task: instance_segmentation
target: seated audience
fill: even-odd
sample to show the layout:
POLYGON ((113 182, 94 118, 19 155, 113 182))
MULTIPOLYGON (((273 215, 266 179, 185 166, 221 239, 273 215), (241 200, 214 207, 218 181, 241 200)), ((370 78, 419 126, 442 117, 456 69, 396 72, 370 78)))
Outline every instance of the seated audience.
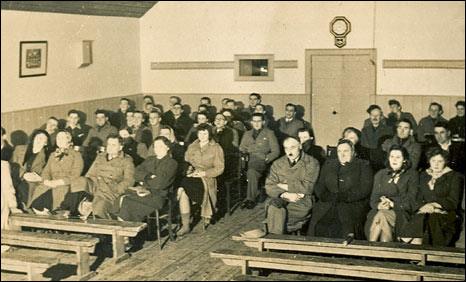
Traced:
POLYGON ((457 111, 457 115, 451 119, 449 120, 448 125, 451 132, 451 134, 452 138, 458 140, 456 141, 465 142, 465 101, 458 101, 455 105, 457 111))
MULTIPOLYGON (((247 167, 247 194, 242 206, 252 210, 256 204, 256 199, 261 192, 259 190, 259 181, 265 176, 268 166, 279 156, 280 151, 277 139, 273 131, 267 128, 264 128, 264 118, 263 114, 253 113, 251 123, 253 128, 245 133, 241 141, 240 148, 240 152, 248 155, 247 167)), ((263 199, 259 199, 260 202, 263 199)))
POLYGON ((142 109, 145 114, 148 115, 152 110, 155 105, 155 102, 153 96, 147 95, 146 94, 143 98, 143 102, 142 109))
POLYGON ((239 140, 241 140, 244 133, 247 130, 246 127, 242 121, 238 119, 232 111, 228 109, 224 110, 221 111, 221 112, 225 117, 227 121, 228 126, 231 128, 235 129, 238 133, 239 140))
POLYGON ((314 136, 310 129, 308 128, 301 128, 299 129, 298 130, 298 137, 300 142, 302 146, 302 150, 307 154, 318 160, 318 161, 321 167, 325 161, 326 156, 325 152, 323 148, 317 145, 315 145, 315 141, 314 136))
POLYGON ((120 101, 118 110, 110 115, 110 121, 109 119, 110 124, 118 129, 121 129, 127 127, 127 118, 126 114, 130 108, 130 102, 128 98, 121 98, 120 101))
POLYGON ((122 220, 129 221, 143 221, 145 217, 149 215, 157 209, 162 209, 168 198, 168 193, 170 188, 173 184, 176 176, 177 166, 177 162, 171 157, 169 152, 171 143, 167 138, 160 136, 154 139, 153 145, 155 156, 150 156, 137 168, 134 175, 135 179, 139 184, 134 190, 127 193, 121 197, 120 208, 118 215, 122 220))
POLYGON ((444 246, 454 246, 454 236, 458 233, 457 226, 459 226, 457 221, 464 188, 464 181, 460 174, 454 171, 447 166, 448 160, 448 152, 438 147, 434 147, 427 152, 428 160, 430 167, 421 173, 420 178, 419 192, 417 197, 415 210, 417 213, 410 222, 409 227, 405 231, 405 237, 413 238, 413 243, 427 245, 431 245, 439 247, 444 246))
POLYGON ((296 118, 296 105, 292 104, 293 103, 288 103, 285 108, 285 117, 280 118, 277 122, 277 129, 278 129, 277 133, 279 142, 282 143, 285 138, 289 137, 293 137, 297 138, 298 134, 298 130, 301 128, 309 128, 309 124, 303 121, 296 118))
POLYGON ((184 113, 181 103, 175 103, 170 110, 171 114, 165 113, 162 119, 163 124, 170 126, 174 130, 175 134, 177 140, 181 140, 184 141, 189 131, 193 125, 193 121, 188 115, 184 113))
MULTIPOLYGON (((0 196, 1 204, 1 230, 11 229, 8 218, 10 214, 15 213, 21 213, 21 210, 18 209, 15 193, 15 189, 11 177, 10 170, 10 166, 7 161, 1 160, 1 198, 0 196)), ((2 253, 4 249, 2 244, 2 253)))
POLYGON ((204 111, 205 112, 199 112, 196 117, 197 119, 197 123, 194 123, 190 129, 189 130, 184 140, 185 144, 188 145, 195 141, 197 138, 197 127, 202 124, 209 124, 210 126, 208 115, 208 113, 204 111))
POLYGON ((131 130, 130 134, 138 144, 137 149, 138 155, 145 159, 148 155, 148 150, 152 143, 153 137, 152 139, 152 134, 150 130, 144 123, 144 117, 143 113, 139 111, 134 112, 133 126, 130 128, 131 130))
POLYGON ((48 214, 60 206, 70 189, 70 186, 73 186, 79 178, 83 169, 83 160, 81 154, 73 149, 72 134, 67 131, 60 131, 57 135, 57 148, 55 152, 51 154, 45 167, 42 172, 40 179, 38 179, 41 183, 37 185, 31 197, 31 206, 36 214, 48 214))
POLYGON ((370 200, 372 210, 368 213, 365 229, 366 238, 370 241, 392 242, 403 236, 403 231, 412 215, 415 202, 418 190, 419 176, 416 170, 411 169, 410 157, 406 148, 398 144, 393 144, 388 151, 387 168, 383 169, 376 173, 372 192, 370 200))
POLYGON ((12 157, 13 153, 14 150, 12 146, 8 143, 6 133, 6 131, 2 126, 1 131, 1 160, 4 161, 10 161, 12 157))
POLYGON ((41 178, 40 176, 48 161, 50 153, 51 153, 50 138, 49 134, 44 130, 38 129, 33 132, 30 137, 30 141, 28 145, 19 145, 15 148, 11 162, 15 168, 12 171, 13 180, 17 191, 17 196, 19 207, 25 209, 30 206, 32 195, 41 178))
POLYGON ((364 239, 364 225, 369 208, 370 210, 369 202, 373 181, 373 176, 371 168, 368 162, 355 157, 355 149, 352 142, 342 138, 338 143, 337 148, 338 159, 330 159, 326 161, 321 171, 319 179, 315 187, 315 193, 317 201, 313 208, 311 220, 307 235, 312 236, 335 238, 346 238, 349 236, 359 239, 364 239))
POLYGON ((237 153, 239 145, 238 134, 235 130, 227 126, 227 121, 224 115, 218 112, 215 117, 213 131, 213 138, 222 148, 224 154, 225 164, 225 168, 222 177, 231 177, 236 172, 237 164, 237 153))
POLYGON ((263 114, 265 118, 265 122, 264 126, 274 131, 278 128, 275 127, 277 126, 275 121, 272 116, 268 115, 268 114, 264 105, 262 104, 256 104, 254 113, 259 113, 263 114))
POLYGON ((56 136, 59 130, 58 123, 59 125, 59 121, 56 117, 52 116, 50 117, 49 117, 46 123, 39 128, 46 131, 50 137, 50 146, 53 147, 55 146, 56 142, 56 136))
POLYGON ((200 124, 197 131, 198 139, 189 146, 185 155, 185 159, 191 166, 186 175, 179 184, 178 193, 178 198, 180 209, 182 224, 182 228, 177 232, 178 236, 184 235, 190 232, 190 225, 191 206, 190 202, 200 204, 203 227, 206 228, 210 223, 212 217, 216 211, 217 193, 217 183, 216 178, 224 172, 224 161, 222 148, 212 138, 212 128, 207 124, 200 124))
POLYGON ((108 122, 109 118, 109 113, 104 110, 98 110, 95 112, 96 118, 96 127, 91 128, 86 139, 82 145, 86 147, 89 146, 92 141, 96 138, 100 140, 103 145, 106 140, 108 136, 118 134, 117 128, 113 126, 108 122))
POLYGON ((382 143, 387 139, 391 137, 393 133, 391 129, 381 122, 382 112, 381 108, 377 105, 371 105, 367 110, 370 116, 370 120, 371 124, 363 128, 361 133, 361 145, 366 148, 369 153, 369 161, 372 167, 374 172, 376 172, 384 167, 384 153, 381 147, 382 143))
POLYGON ((382 149, 387 153, 391 147, 395 144, 402 146, 407 150, 410 160, 413 169, 417 169, 420 161, 421 155, 421 145, 417 143, 415 139, 412 135, 413 131, 410 120, 406 119, 402 119, 397 122, 396 131, 396 135, 392 138, 385 141, 382 145, 382 149))
POLYGON ((287 226, 292 226, 298 223, 302 223, 307 220, 313 204, 312 197, 315 182, 319 174, 319 164, 317 160, 302 151, 302 147, 298 140, 292 137, 287 137, 283 144, 286 155, 273 162, 270 172, 266 180, 265 186, 267 194, 270 198, 266 205, 267 231, 274 234, 283 234, 287 232, 287 226))
MULTIPOLYGON (((134 166, 138 166, 140 164, 144 161, 144 158, 138 154, 138 144, 131 135, 128 130, 130 130, 127 128, 125 129, 121 129, 119 132, 119 136, 122 138, 123 152, 131 157, 133 161, 134 166)), ((150 150, 149 148, 149 152, 150 154, 150 150)))
POLYGON ((387 122, 387 126, 392 127, 393 129, 393 133, 396 134, 397 125, 399 121, 404 120, 406 119, 410 121, 412 127, 413 133, 413 134, 417 133, 417 123, 414 117, 411 113, 407 112, 402 112, 402 107, 399 101, 395 100, 396 99, 391 99, 388 103, 390 108, 390 112, 388 115, 387 122))
MULTIPOLYGON (((358 158, 369 161, 370 157, 370 151, 369 149, 362 146, 360 141, 361 139, 361 131, 353 127, 348 127, 343 130, 342 134, 342 138, 345 139, 349 140, 354 144, 355 148, 355 153, 358 158)), ((328 156, 331 157, 336 158, 337 156, 336 151, 334 156, 330 155, 328 156)))
POLYGON ((430 143, 428 144, 434 143, 434 125, 440 121, 445 122, 449 122, 444 118, 442 117, 443 109, 442 105, 436 102, 432 102, 429 107, 429 115, 421 119, 418 126, 417 136, 418 142, 423 143, 430 143))
POLYGON ((448 124, 444 122, 438 122, 434 127, 434 134, 436 142, 436 146, 438 146, 443 150, 448 152, 450 157, 449 159, 448 166, 452 169, 464 175, 465 171, 465 155, 464 142, 454 142, 451 135, 448 124))
POLYGON ((64 202, 61 206, 61 209, 70 210, 73 214, 78 210, 77 206, 82 198, 81 194, 88 194, 92 200, 92 211, 95 216, 99 218, 112 219, 111 214, 115 214, 119 209, 119 197, 125 193, 134 182, 134 165, 131 158, 122 151, 123 147, 122 140, 117 134, 112 134, 107 137, 106 144, 106 151, 98 155, 96 159, 85 176, 79 179, 79 186, 77 181, 75 187, 71 187, 72 193, 67 194, 64 202))
POLYGON ((152 134, 152 138, 154 139, 160 135, 160 131, 161 125, 162 116, 161 112, 157 109, 153 109, 149 114, 149 122, 148 127, 152 134))
POLYGON ((87 133, 81 124, 79 111, 75 110, 69 110, 67 118, 67 122, 65 130, 69 132, 71 134, 72 138, 73 145, 76 146, 81 147, 87 136, 87 133))

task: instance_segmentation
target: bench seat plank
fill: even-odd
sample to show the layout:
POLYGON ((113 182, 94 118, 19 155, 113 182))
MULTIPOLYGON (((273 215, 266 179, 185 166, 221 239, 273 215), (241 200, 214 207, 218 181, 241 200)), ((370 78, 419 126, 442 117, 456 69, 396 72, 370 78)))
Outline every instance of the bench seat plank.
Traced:
POLYGON ((465 260, 464 249, 447 247, 440 248, 436 247, 415 245, 405 244, 393 242, 388 243, 376 242, 370 242, 362 240, 353 240, 350 245, 343 246, 343 239, 288 235, 281 235, 269 234, 263 238, 251 239, 238 236, 233 236, 233 240, 238 241, 242 241, 245 245, 259 249, 270 249, 334 254, 360 256, 414 260, 423 260, 449 263, 464 264, 465 260))
POLYGON ((1 269, 11 271, 18 272, 27 273, 28 279, 30 281, 43 280, 42 274, 48 269, 53 266, 59 263, 59 260, 56 258, 43 257, 33 256, 29 256, 22 254, 17 254, 13 252, 1 253, 1 269))
POLYGON ((211 253, 211 257, 221 258, 227 265, 241 266, 245 275, 244 270, 252 267, 314 273, 360 277, 378 279, 401 280, 417 280, 422 277, 426 280, 434 279, 453 280, 464 280, 464 269, 434 266, 419 266, 389 262, 371 261, 343 258, 332 258, 302 255, 267 252, 227 250, 219 250, 211 253))

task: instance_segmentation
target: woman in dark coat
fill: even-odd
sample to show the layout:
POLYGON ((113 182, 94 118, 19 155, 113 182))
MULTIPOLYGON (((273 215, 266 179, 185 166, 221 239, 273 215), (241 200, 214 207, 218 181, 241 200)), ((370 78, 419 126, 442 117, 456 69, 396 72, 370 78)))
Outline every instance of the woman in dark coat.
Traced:
POLYGON ((320 177, 315 188, 315 194, 318 199, 313 209, 308 235, 313 236, 336 238, 345 238, 352 235, 357 239, 363 239, 364 235, 363 229, 367 213, 369 209, 369 198, 371 193, 373 180, 372 171, 368 162, 355 157, 355 150, 352 142, 342 138, 337 145, 337 151, 338 159, 328 159, 322 169, 320 177))
POLYGON ((389 242, 393 241, 400 236, 400 231, 402 231, 412 214, 418 189, 419 177, 418 173, 411 166, 407 150, 403 146, 395 144, 391 146, 388 152, 387 168, 381 170, 374 176, 374 183, 370 203, 372 209, 368 215, 365 227, 366 238, 370 241, 376 241, 389 242))
POLYGON ((177 168, 177 162, 169 155, 170 145, 170 141, 163 136, 159 136, 154 141, 154 148, 155 156, 148 157, 141 165, 136 168, 135 175, 135 180, 141 184, 141 186, 136 187, 134 192, 122 196, 120 203, 119 217, 126 221, 141 221, 147 216, 151 214, 154 210, 163 208, 167 198, 169 190, 175 179, 177 168))
POLYGON ((457 232, 457 212, 459 212, 464 186, 464 181, 461 175, 447 166, 448 153, 437 146, 426 152, 430 166, 427 170, 421 173, 420 179, 419 189, 416 206, 417 214, 415 215, 408 228, 404 230, 405 237, 416 238, 418 242, 424 245, 443 246, 454 246, 454 236, 457 232))
POLYGON ((15 148, 11 162, 12 162, 12 174, 13 182, 16 188, 19 207, 24 209, 30 205, 30 199, 34 191, 35 187, 41 179, 40 176, 47 163, 51 150, 51 143, 49 134, 44 130, 39 129, 34 131, 30 137, 30 143, 27 145, 19 145, 15 148))

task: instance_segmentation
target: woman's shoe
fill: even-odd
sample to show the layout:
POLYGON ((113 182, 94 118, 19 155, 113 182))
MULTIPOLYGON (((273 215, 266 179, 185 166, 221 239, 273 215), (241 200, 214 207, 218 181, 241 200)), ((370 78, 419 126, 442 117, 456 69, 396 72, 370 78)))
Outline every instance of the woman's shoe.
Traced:
POLYGON ((211 218, 203 218, 203 230, 205 231, 210 224, 211 222, 211 218))

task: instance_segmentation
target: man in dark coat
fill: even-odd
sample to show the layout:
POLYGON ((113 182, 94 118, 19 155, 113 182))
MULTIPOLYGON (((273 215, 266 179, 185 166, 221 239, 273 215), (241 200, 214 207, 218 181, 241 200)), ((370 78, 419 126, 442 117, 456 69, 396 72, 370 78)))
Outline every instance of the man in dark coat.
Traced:
POLYGON ((184 113, 181 103, 175 103, 170 111, 172 114, 165 113, 162 119, 162 123, 169 126, 174 129, 175 135, 177 140, 184 141, 189 131, 193 125, 193 121, 188 115, 184 113))
POLYGON ((465 101, 458 101, 455 106, 456 106, 457 114, 456 116, 449 120, 448 125, 451 132, 451 135, 453 139, 457 139, 458 141, 463 142, 465 141, 465 101))
POLYGON ((256 198, 259 194, 259 181, 264 175, 269 164, 278 157, 280 152, 278 143, 273 131, 267 128, 264 128, 264 115, 255 112, 252 117, 251 123, 253 128, 245 133, 240 144, 240 151, 245 154, 248 154, 248 167, 247 174, 248 184, 247 197, 243 204, 244 207, 251 209, 256 205, 256 198))

